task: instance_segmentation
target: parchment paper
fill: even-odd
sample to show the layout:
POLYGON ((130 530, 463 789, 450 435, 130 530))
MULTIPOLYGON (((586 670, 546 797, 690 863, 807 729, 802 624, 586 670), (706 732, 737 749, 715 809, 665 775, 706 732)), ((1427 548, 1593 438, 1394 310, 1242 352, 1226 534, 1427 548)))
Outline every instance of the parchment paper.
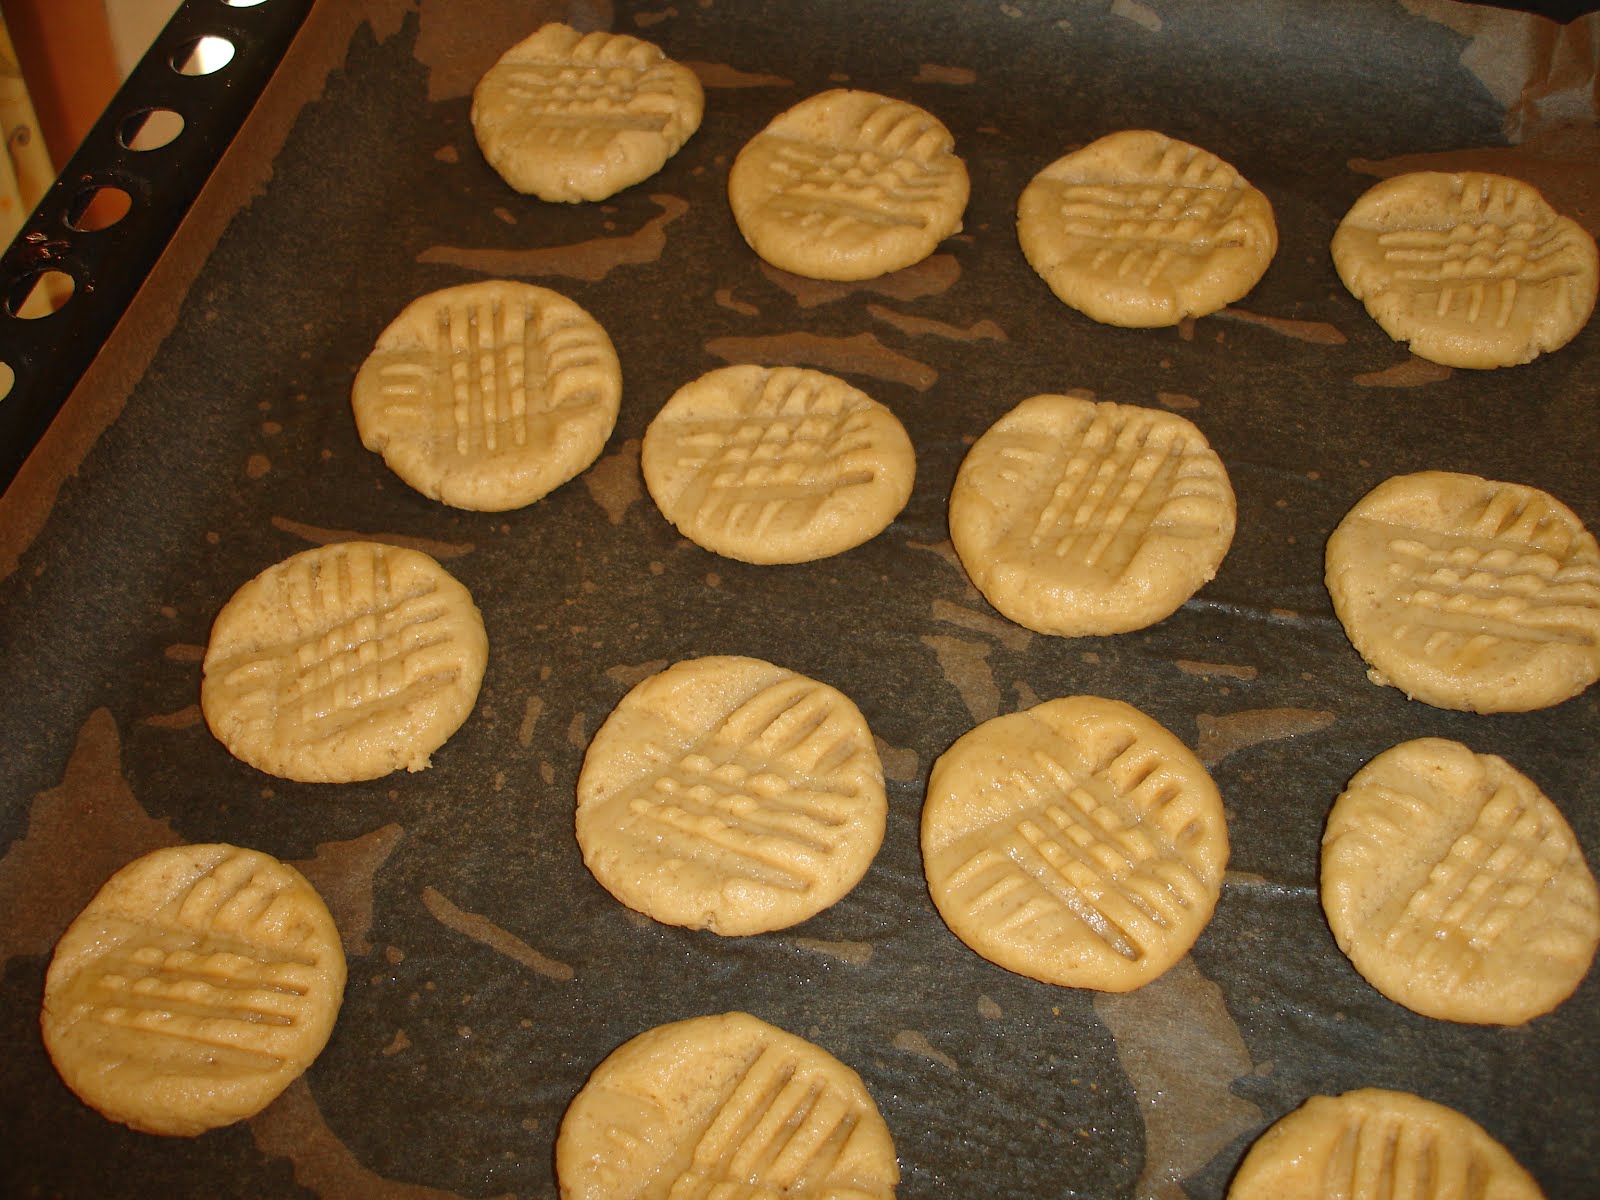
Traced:
POLYGON ((1593 1195, 1600 1175, 1600 986, 1593 976, 1555 1013, 1512 1031, 1416 1017, 1373 991, 1337 950, 1316 901, 1317 844, 1330 803, 1360 764, 1401 739, 1434 734, 1507 756, 1557 801, 1593 862, 1600 856, 1595 690, 1548 711, 1490 717, 1437 711, 1367 681, 1322 588, 1322 544, 1350 505, 1389 474, 1459 469, 1549 489, 1599 530, 1596 325, 1558 353, 1504 372, 1450 371, 1409 357, 1338 284, 1326 248, 1339 217, 1376 178, 1422 166, 1478 166, 1521 175, 1596 230, 1595 18, 1568 25, 1449 3, 1080 2, 544 4, 491 0, 321 3, 174 244, 0 508, 0 755, 0 1192, 10 1195, 554 1196, 552 1144, 564 1108, 603 1055, 645 1027, 686 1016, 742 1008, 816 1041, 861 1072, 897 1139, 905 1197, 1219 1197, 1250 1140, 1309 1095, 1371 1085, 1412 1090, 1467 1112, 1507 1145, 1555 1198, 1593 1195), (1233 857, 1217 914, 1187 960, 1140 992, 1108 997, 1023 980, 975 957, 939 923, 921 876, 916 823, 931 761, 978 720, 1085 691, 1136 703, 1199 751, 1226 797, 1233 857), (156 845, 216 839, 254 846, 302 866, 330 901, 350 954, 350 987, 333 1041, 306 1077, 257 1118, 189 1142, 128 1133, 82 1106, 56 1078, 36 1034, 40 989, 54 939, 114 868, 156 845), (760 656, 839 686, 868 717, 890 781, 888 838, 864 881, 836 906, 791 931, 733 940, 657 925, 620 907, 584 870, 572 832, 573 787, 588 738, 632 683, 674 660, 712 652, 760 656), (198 715, 199 662, 216 609, 251 575, 299 549, 354 535, 424 547, 473 590, 489 628, 490 664, 478 709, 425 773, 333 788, 276 781, 229 758, 198 715), (1176 410, 1200 425, 1228 467, 1239 501, 1239 534, 1217 578, 1165 623, 1117 638, 1053 639, 1012 626, 970 589, 949 547, 944 504, 962 453, 995 418, 1034 392, 1069 391, 1176 410), (380 329, 415 295, 490 274, 527 279, 568 293, 608 327, 624 366, 623 414, 602 458, 579 479, 517 513, 460 513, 411 492, 358 444, 348 406, 350 382, 380 329), (918 485, 901 519, 863 548, 803 567, 750 567, 680 540, 642 491, 637 448, 648 421, 681 382, 734 361, 797 362, 842 374, 896 411, 918 450, 918 485), (1161 129, 1229 159, 1273 201, 1281 249, 1258 288, 1227 311, 1165 331, 1103 328, 1060 305, 1022 260, 1013 232, 1016 196, 1036 171, 1072 147, 1129 126, 1161 129), (814 91, 846 83, 919 102, 949 124, 975 181, 965 229, 920 266, 862 285, 815 284, 765 268, 738 238, 722 193, 728 162, 772 115, 814 91), (704 127, 660 175, 600 205, 557 207, 514 194, 479 158, 466 120, 470 86, 505 47, 553 15, 646 36, 701 73, 708 96, 704 127))

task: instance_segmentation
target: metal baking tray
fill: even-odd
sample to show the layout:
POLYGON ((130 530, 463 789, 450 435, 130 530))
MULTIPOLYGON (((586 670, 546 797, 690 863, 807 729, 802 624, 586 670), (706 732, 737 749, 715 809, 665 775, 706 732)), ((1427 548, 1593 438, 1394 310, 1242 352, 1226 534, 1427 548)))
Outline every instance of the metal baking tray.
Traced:
POLYGON ((74 152, 0 260, 0 358, 5 382, 0 410, 0 490, 11 482, 144 282, 271 77, 311 5, 311 0, 192 0, 180 6, 74 152))
POLYGON ((1540 713, 1485 716, 1438 711, 1371 684, 1334 618, 1321 578, 1324 539, 1358 497, 1390 474, 1435 467, 1542 486, 1600 529, 1600 331, 1514 370, 1438 371, 1390 341, 1339 284, 1326 250, 1338 218, 1379 175, 1415 166, 1494 165, 1580 207, 1585 165, 1507 138, 1509 98, 1479 74, 1506 28, 1473 31, 1442 4, 1011 0, 527 4, 510 0, 322 0, 311 5, 228 145, 12 485, 0 507, 0 848, 0 1194, 553 1197, 552 1145, 564 1109, 598 1061, 633 1033, 681 1017, 741 1008, 818 1042, 861 1073, 895 1135, 906 1197, 1220 1197, 1250 1140, 1309 1095, 1372 1085, 1413 1091, 1462 1110, 1503 1141, 1554 1198, 1592 1195, 1600 1178, 1600 986, 1594 975, 1556 1012, 1515 1030, 1449 1024, 1410 1014, 1370 988, 1337 950, 1316 899, 1319 834, 1332 801, 1358 766, 1397 741, 1434 734, 1505 756, 1544 787, 1600 862, 1600 697, 1593 691, 1540 713), (1157 717, 1206 759, 1226 799, 1233 859, 1216 916, 1185 961, 1157 982, 1123 997, 1047 986, 975 957, 938 920, 922 879, 916 829, 932 761, 980 718, 1078 692, 1120 697, 1157 717), (306 1076, 257 1118, 189 1141, 135 1135, 83 1107, 56 1078, 36 1033, 40 991, 54 938, 113 869, 145 850, 181 841, 248 844, 301 866, 329 899, 347 944, 351 980, 334 1038, 306 1076), (708 653, 753 654, 833 684, 857 702, 881 744, 891 794, 887 841, 862 883, 836 906, 792 930, 740 940, 662 926, 625 911, 584 870, 571 828, 575 780, 588 739, 634 680, 671 661, 708 653), (230 758, 198 716, 199 658, 217 609, 245 579, 297 550, 352 535, 423 546, 471 589, 486 617, 491 657, 478 709, 424 773, 340 787, 277 781, 230 758), (945 499, 970 441, 1026 395, 1073 390, 1180 411, 1203 429, 1231 473, 1240 530, 1216 580, 1161 625, 1113 638, 1053 639, 1011 626, 970 588, 949 551, 945 499), (498 274, 556 287, 606 325, 624 366, 623 413, 599 463, 530 508, 496 515, 449 510, 411 491, 358 443, 347 400, 354 374, 384 324, 423 291, 498 274), (644 427, 677 385, 729 361, 800 362, 840 374, 896 411, 918 451, 918 484, 900 520, 856 551, 800 567, 754 567, 716 557, 680 539, 644 494, 636 458, 644 427), (1102 327, 1061 306, 1023 260, 1013 234, 1016 198, 1033 173, 1075 145, 1127 127, 1159 128, 1229 159, 1273 201, 1282 244, 1262 283, 1230 310, 1165 331, 1102 327), (765 269, 738 237, 723 195, 728 163, 770 116, 814 91, 845 84, 921 103, 950 126, 975 182, 964 229, 924 265, 863 285, 812 284, 765 269), (703 75, 705 124, 658 176, 598 205, 554 206, 514 194, 480 159, 467 120, 470 86, 500 53, 545 18, 646 36, 703 75))

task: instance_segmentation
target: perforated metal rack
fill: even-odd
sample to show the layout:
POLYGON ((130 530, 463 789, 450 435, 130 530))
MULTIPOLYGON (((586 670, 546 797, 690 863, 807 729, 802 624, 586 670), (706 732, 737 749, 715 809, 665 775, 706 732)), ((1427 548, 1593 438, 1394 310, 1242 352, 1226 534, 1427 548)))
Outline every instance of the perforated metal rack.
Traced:
POLYGON ((53 420, 150 271, 269 80, 310 9, 314 0, 186 0, 115 96, 0 260, 0 387, 9 373, 9 388, 0 399, 0 491, 7 487, 53 420), (25 316, 32 294, 46 290, 52 279, 67 296, 39 316, 25 316))

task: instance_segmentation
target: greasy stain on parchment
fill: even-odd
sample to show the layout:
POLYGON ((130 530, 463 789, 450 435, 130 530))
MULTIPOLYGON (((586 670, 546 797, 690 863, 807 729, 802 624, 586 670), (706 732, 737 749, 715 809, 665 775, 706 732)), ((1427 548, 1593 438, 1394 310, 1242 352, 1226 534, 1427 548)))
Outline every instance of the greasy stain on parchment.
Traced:
POLYGON ((957 86, 965 86, 975 84, 978 79, 977 72, 971 68, 966 67, 924 63, 920 65, 912 81, 918 83, 930 83, 957 86))
POLYGON ((806 937, 797 937, 794 943, 796 947, 825 957, 838 960, 854 966, 865 966, 873 956, 871 943, 860 941, 836 940, 825 940, 806 937))
MULTIPOLYGON (((84 722, 61 785, 39 794, 30 805, 28 830, 0 860, 0 908, 8 917, 0 926, 0 967, 13 955, 50 953, 62 932, 117 870, 153 850, 185 844, 168 821, 150 818, 122 775, 120 734, 108 709, 98 709, 84 722)), ((319 844, 313 858, 290 863, 306 876, 326 904, 339 929, 346 954, 354 958, 370 952, 373 878, 403 834, 393 823, 356 839, 319 844)))
POLYGON ((991 649, 988 644, 944 636, 927 635, 920 640, 934 652, 942 673, 957 690, 974 721, 980 723, 998 715, 1000 693, 987 660, 991 649))
POLYGON ((1023 653, 1033 637, 1032 630, 987 613, 974 610, 943 599, 935 599, 932 603, 932 615, 935 620, 946 622, 999 641, 1005 648, 1013 653, 1023 653))
POLYGON ((150 715, 139 719, 142 725, 171 732, 187 730, 200 724, 205 720, 200 704, 195 703, 171 712, 150 715))
POLYGON ((654 659, 640 664, 620 664, 607 668, 604 672, 605 676, 625 689, 631 689, 645 680, 661 672, 670 664, 668 659, 654 659))
POLYGON ((868 314, 903 333, 913 336, 931 336, 958 342, 973 342, 982 340, 1009 341, 1008 337, 1002 328, 992 320, 986 318, 964 328, 944 322, 902 313, 879 304, 868 304, 868 314))
POLYGON ((862 293, 877 294, 903 302, 911 301, 946 292, 960 279, 961 269, 958 260, 948 253, 937 253, 911 266, 862 281, 833 281, 817 280, 791 273, 761 262, 760 269, 768 280, 789 294, 803 308, 811 308, 862 293))
POLYGON ((609 523, 614 526, 621 523, 630 507, 643 496, 639 463, 642 440, 635 438, 624 441, 616 451, 599 459, 582 477, 584 483, 591 497, 605 512, 609 523))
POLYGON ((452 543, 434 539, 387 533, 375 533, 315 526, 280 516, 271 516, 270 521, 273 527, 316 546, 321 546, 355 540, 375 542, 419 551, 441 560, 460 558, 476 549, 473 543, 452 543))
POLYGON ((469 96, 479 79, 506 51, 548 22, 563 21, 585 32, 611 28, 614 16, 611 3, 601 0, 474 0, 468 16, 459 0, 421 0, 414 58, 428 69, 428 98, 431 102, 469 96))
POLYGON ((756 363, 766 365, 809 366, 836 373, 855 373, 890 382, 907 384, 919 391, 927 391, 937 381, 938 373, 931 367, 887 347, 869 332, 841 338, 800 331, 784 334, 747 337, 726 336, 711 339, 703 346, 709 354, 731 364, 756 363))
POLYGON ((1255 666, 1218 663, 1181 659, 1176 659, 1173 664, 1183 673, 1204 678, 1219 676, 1244 681, 1253 681, 1259 677, 1259 670, 1255 666))
POLYGON ((1221 987, 1203 976, 1187 956, 1161 976, 1131 993, 1094 995, 1093 1007, 1114 1038, 1119 1061, 1132 1087, 1145 1125, 1145 1162, 1134 1191, 1139 1200, 1186 1200, 1182 1181, 1197 1172, 1234 1139, 1258 1125, 1262 1114, 1256 1105, 1233 1094, 1230 1083, 1255 1071, 1249 1052, 1224 1003, 1221 987))
POLYGON ((370 952, 373 946, 368 938, 373 918, 373 886, 376 875, 403 836, 403 829, 392 823, 354 839, 318 844, 313 858, 292 863, 308 879, 326 904, 339 930, 347 957, 361 957, 370 952))
POLYGON ((1036 707, 1042 702, 1041 698, 1026 681, 1019 679, 1013 682, 1013 691, 1017 699, 1016 710, 1025 712, 1036 707))
POLYGON ((1379 371, 1359 374, 1354 377, 1354 381, 1358 386, 1369 387, 1397 388, 1422 386, 1448 379, 1452 372, 1452 368, 1411 355, 1404 361, 1379 371))
POLYGON ((1340 346, 1347 344, 1348 339, 1345 334, 1329 323, 1268 316, 1229 306, 1218 311, 1215 316, 1258 326, 1293 339, 1315 345, 1340 346))
POLYGON ((518 727, 517 736, 518 744, 524 748, 530 748, 538 721, 543 712, 544 702, 542 698, 531 694, 525 702, 522 717, 518 727))
POLYGON ((732 287, 718 287, 714 293, 714 301, 718 306, 743 316, 752 317, 760 315, 760 310, 757 306, 741 300, 735 296, 732 287))
POLYGON ((0 863, 0 964, 1 969, 12 957, 49 954, 62 933, 114 872, 146 852, 183 843, 167 821, 151 819, 136 799, 122 774, 120 734, 108 709, 96 709, 81 727, 61 784, 37 795, 30 806, 26 833, 11 844, 0 863))
MULTIPOLYGON (((296 1182, 316 1195, 349 1200, 462 1200, 457 1193, 381 1177, 362 1165, 328 1125, 304 1077, 291 1084, 272 1104, 247 1122, 258 1149, 267 1156, 289 1159, 296 1182)), ((511 1194, 503 1194, 497 1200, 512 1200, 511 1194)))
POLYGON ((934 1062, 952 1071, 959 1071, 959 1066, 955 1059, 934 1047, 925 1034, 914 1030, 901 1030, 892 1038, 895 1048, 915 1054, 934 1062))
POLYGON ((1158 13, 1138 0, 1113 0, 1110 10, 1112 15, 1121 18, 1141 27, 1152 33, 1159 33, 1163 27, 1163 22, 1158 13))
MULTIPOLYGON (((955 570, 958 575, 965 579, 965 571, 951 541, 947 539, 936 543, 925 543, 914 541, 907 541, 908 549, 928 552, 934 554, 955 570)), ((969 584, 970 595, 977 596, 976 589, 971 589, 969 584)))
POLYGON ((461 909, 432 886, 426 886, 422 894, 423 903, 432 916, 448 928, 482 944, 542 976, 560 982, 568 982, 574 978, 575 972, 571 966, 543 954, 484 916, 461 909))
POLYGON ((597 283, 621 266, 653 263, 659 259, 666 245, 666 227, 689 211, 689 204, 679 197, 655 193, 649 198, 662 211, 631 234, 598 238, 561 246, 514 249, 433 246, 418 254, 417 262, 447 264, 495 278, 531 278, 555 276, 597 283))
POLYGON ((679 59, 680 64, 693 71, 705 88, 714 89, 782 88, 793 86, 793 80, 778 75, 745 71, 727 64, 679 59))
POLYGON ((874 734, 874 742, 886 778, 900 782, 908 782, 916 780, 920 772, 920 757, 915 749, 893 747, 874 734))
POLYGON ((1335 715, 1329 711, 1294 708, 1274 708, 1241 711, 1220 716, 1197 714, 1196 721, 1198 734, 1197 755, 1205 766, 1212 767, 1235 752, 1265 742, 1291 738, 1326 728, 1334 723, 1335 715))

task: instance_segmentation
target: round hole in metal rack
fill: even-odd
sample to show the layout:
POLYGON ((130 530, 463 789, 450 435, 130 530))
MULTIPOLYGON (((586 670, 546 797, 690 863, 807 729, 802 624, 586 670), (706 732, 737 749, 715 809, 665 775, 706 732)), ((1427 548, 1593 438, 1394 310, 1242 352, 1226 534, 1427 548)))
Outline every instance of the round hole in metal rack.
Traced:
POLYGON ((4 311, 13 318, 34 319, 48 316, 62 308, 72 298, 76 285, 74 278, 65 272, 51 268, 29 272, 15 280, 3 297, 4 311))
POLYGON ((227 38, 215 35, 205 35, 187 42, 177 48, 169 59, 171 66, 177 73, 187 76, 203 76, 212 74, 220 70, 231 62, 236 52, 235 44, 227 38))
POLYGON ((4 400, 10 393, 16 382, 16 373, 9 363, 0 361, 0 401, 4 400))
POLYGON ((241 8, 254 7, 266 1, 264 0, 224 0, 225 4, 230 7, 237 7, 241 8))
POLYGON ((137 151, 153 150, 168 145, 180 135, 185 125, 182 115, 174 110, 160 107, 141 109, 128 114, 122 121, 118 129, 118 140, 125 148, 137 151))
POLYGON ((106 229, 122 220, 132 208, 132 197, 125 189, 111 185, 95 185, 80 190, 71 200, 66 215, 66 225, 75 231, 90 232, 106 229))

